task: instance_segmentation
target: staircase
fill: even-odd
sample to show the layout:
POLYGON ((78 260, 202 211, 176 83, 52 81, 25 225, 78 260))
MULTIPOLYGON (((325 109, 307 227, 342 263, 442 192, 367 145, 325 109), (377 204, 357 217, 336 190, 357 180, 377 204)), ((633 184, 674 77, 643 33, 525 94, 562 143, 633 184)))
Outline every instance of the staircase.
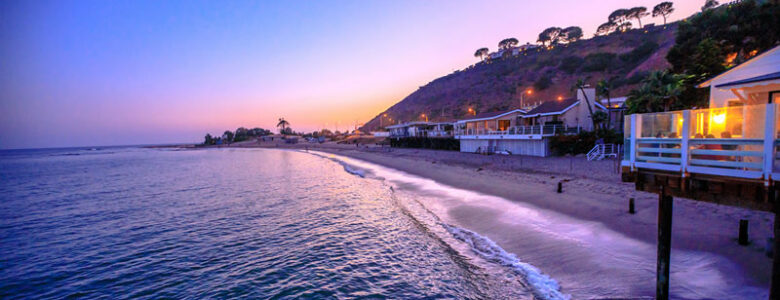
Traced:
POLYGON ((607 157, 613 157, 617 158, 618 154, 617 148, 615 144, 596 144, 592 150, 587 153, 587 161, 597 160, 601 160, 607 157))

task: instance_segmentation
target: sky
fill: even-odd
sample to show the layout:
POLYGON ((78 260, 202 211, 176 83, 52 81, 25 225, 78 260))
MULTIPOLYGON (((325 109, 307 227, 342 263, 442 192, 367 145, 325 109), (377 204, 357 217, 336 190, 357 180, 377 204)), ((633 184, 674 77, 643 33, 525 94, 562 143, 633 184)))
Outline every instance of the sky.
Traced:
MULTIPOLYGON (((368 120, 432 80, 475 63, 474 51, 482 46, 495 50, 499 40, 513 36, 522 42, 534 42, 541 31, 550 26, 580 26, 588 38, 614 9, 641 6, 651 8, 662 0, 614 0, 476 1, 444 0, 414 1, 393 0, 321 1, 47 1, 5 0, 0 3, 0 149, 200 142, 206 133, 217 134, 240 127, 274 129, 279 117, 284 117, 295 131, 311 131, 326 128, 344 131, 368 120)), ((676 0, 670 22, 698 12, 704 0, 676 0)), ((662 23, 662 19, 647 17, 642 23, 662 23)))

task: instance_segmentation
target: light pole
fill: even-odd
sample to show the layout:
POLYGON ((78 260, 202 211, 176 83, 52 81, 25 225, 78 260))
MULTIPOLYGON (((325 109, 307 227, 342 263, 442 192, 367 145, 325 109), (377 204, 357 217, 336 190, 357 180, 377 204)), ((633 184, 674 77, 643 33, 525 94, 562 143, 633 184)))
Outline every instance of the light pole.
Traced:
POLYGON ((523 109, 524 109, 524 97, 527 93, 529 96, 532 95, 533 91, 532 89, 528 89, 523 93, 521 95, 521 103, 520 108, 523 109))

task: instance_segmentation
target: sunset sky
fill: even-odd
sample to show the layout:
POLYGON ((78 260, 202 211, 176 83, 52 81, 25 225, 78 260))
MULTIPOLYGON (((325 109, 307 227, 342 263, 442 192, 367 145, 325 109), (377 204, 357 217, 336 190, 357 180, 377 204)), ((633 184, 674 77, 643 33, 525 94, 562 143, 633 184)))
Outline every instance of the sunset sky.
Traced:
MULTIPOLYGON (((0 148, 19 148, 200 142, 206 133, 218 134, 241 126, 274 129, 278 117, 285 117, 296 132, 325 128, 344 130, 369 119, 432 80, 475 63, 474 50, 484 46, 494 51, 499 40, 516 36, 522 43, 535 41, 538 33, 549 26, 580 26, 588 38, 614 9, 645 5, 649 10, 662 0, 646 0, 445 1, 144 1, 22 1, 4 0, 0 5, 0 148)), ((704 0, 677 0, 671 21, 686 17, 699 10, 704 0)), ((642 23, 661 23, 662 19, 647 17, 642 23)))

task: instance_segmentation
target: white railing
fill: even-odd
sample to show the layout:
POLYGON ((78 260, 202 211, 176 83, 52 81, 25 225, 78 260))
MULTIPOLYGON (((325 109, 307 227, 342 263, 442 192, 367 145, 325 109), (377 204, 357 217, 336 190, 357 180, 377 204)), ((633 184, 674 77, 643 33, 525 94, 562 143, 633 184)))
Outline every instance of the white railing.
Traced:
POLYGON ((626 150, 622 165, 632 169, 649 169, 679 172, 684 176, 693 173, 742 178, 770 180, 780 178, 775 167, 778 144, 777 111, 778 107, 774 104, 695 110, 650 114, 639 114, 627 116, 626 150))
POLYGON ((597 160, 601 160, 607 157, 617 157, 618 155, 617 146, 614 144, 596 144, 586 155, 588 161, 597 160))
POLYGON ((575 134, 580 132, 580 127, 570 127, 562 125, 534 125, 532 126, 515 126, 511 127, 506 130, 499 130, 479 128, 477 129, 460 129, 455 132, 457 136, 471 135, 475 136, 480 135, 492 136, 493 135, 537 135, 550 136, 558 134, 575 134))

